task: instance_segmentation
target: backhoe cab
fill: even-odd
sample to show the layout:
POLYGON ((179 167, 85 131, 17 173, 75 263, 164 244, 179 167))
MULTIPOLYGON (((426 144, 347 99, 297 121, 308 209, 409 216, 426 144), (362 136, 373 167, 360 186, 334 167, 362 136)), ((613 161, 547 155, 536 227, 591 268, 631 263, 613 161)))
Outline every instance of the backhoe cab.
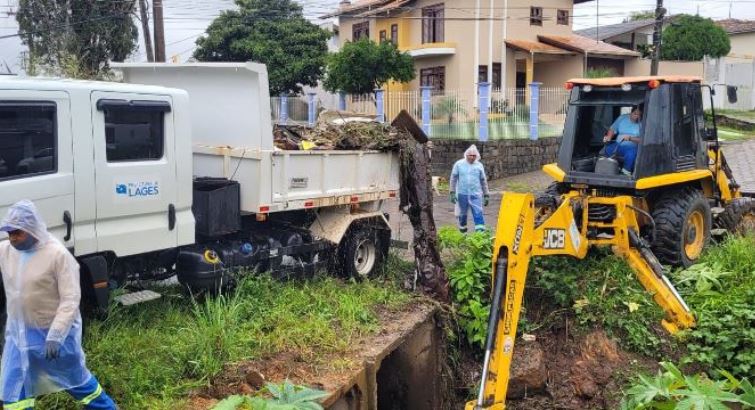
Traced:
POLYGON ((467 403, 466 409, 504 409, 516 333, 530 259, 535 256, 569 255, 582 260, 591 246, 609 246, 630 265, 641 283, 666 314, 662 324, 671 333, 694 326, 695 318, 665 274, 663 265, 688 266, 698 259, 714 228, 719 231, 733 230, 745 214, 755 210, 753 199, 743 197, 719 148, 714 123, 711 128, 705 128, 700 78, 674 77, 575 79, 566 84, 571 91, 562 143, 557 163, 546 165, 543 170, 556 180, 543 194, 503 193, 493 251, 493 289, 481 384, 477 400, 467 403), (640 122, 635 166, 629 176, 621 172, 623 158, 605 152, 604 136, 619 115, 629 112, 632 107, 640 107, 643 112, 640 122))

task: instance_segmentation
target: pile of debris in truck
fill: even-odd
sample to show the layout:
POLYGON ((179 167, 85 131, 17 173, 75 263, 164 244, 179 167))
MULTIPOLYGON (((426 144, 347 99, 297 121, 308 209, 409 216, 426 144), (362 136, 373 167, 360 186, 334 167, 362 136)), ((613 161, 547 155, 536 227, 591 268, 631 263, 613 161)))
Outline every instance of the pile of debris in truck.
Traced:
POLYGON ((273 130, 275 147, 281 150, 355 150, 398 151, 400 139, 411 137, 398 129, 389 125, 376 122, 374 116, 337 111, 326 111, 321 112, 314 127, 310 128, 302 125, 276 125, 273 130))

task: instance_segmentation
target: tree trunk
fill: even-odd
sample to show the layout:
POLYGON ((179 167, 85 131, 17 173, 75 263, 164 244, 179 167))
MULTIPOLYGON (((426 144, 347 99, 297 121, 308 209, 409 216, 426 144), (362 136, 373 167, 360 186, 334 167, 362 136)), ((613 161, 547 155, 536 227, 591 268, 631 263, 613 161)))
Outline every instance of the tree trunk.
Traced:
POLYGON ((403 110, 391 125, 410 133, 415 139, 405 139, 401 140, 400 161, 400 177, 401 181, 400 196, 400 208, 408 217, 413 227, 413 248, 418 279, 423 291, 431 295, 439 301, 450 302, 449 293, 449 281, 440 257, 438 246, 437 232, 433 215, 433 195, 430 170, 430 153, 426 143, 427 137, 412 118, 403 110))

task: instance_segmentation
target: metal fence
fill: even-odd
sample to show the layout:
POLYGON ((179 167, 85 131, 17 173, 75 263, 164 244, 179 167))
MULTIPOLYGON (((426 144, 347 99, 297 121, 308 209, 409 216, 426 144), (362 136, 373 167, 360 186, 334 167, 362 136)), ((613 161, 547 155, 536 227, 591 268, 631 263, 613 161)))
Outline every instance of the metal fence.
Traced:
MULTIPOLYGON (((560 136, 562 132, 569 92, 560 88, 543 88, 539 90, 538 121, 531 121, 531 90, 511 88, 491 91, 488 104, 488 139, 513 139, 532 138, 532 125, 536 123, 538 127, 537 137, 560 136)), ((480 139, 480 107, 482 102, 477 90, 445 90, 432 92, 427 106, 429 122, 427 129, 432 139, 480 139)), ((422 91, 417 91, 388 91, 383 94, 383 108, 388 122, 404 109, 421 125, 423 116, 422 91)), ((335 94, 317 96, 314 101, 316 113, 323 109, 337 109, 344 104, 346 111, 364 114, 377 115, 376 94, 339 96, 335 94)), ((287 99, 288 122, 307 123, 308 115, 308 96, 300 97, 294 96, 287 99)), ((281 97, 273 97, 271 101, 273 121, 281 122, 281 97)))

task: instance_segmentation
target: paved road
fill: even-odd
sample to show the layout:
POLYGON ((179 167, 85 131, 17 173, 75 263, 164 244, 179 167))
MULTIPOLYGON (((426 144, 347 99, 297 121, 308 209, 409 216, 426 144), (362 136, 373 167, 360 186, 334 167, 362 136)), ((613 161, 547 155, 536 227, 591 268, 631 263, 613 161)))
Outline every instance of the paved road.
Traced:
POLYGON ((740 185, 743 192, 755 194, 755 139, 742 142, 725 144, 723 150, 726 158, 733 171, 736 180, 740 185))
MULTIPOLYGON (((484 209, 486 225, 493 228, 496 226, 498 212, 500 206, 501 194, 504 190, 521 191, 536 191, 544 189, 551 181, 550 177, 540 171, 536 171, 511 177, 490 181, 491 199, 490 205, 484 209)), ((411 242, 413 233, 411 224, 406 216, 398 211, 398 200, 393 200, 385 203, 384 210, 390 214, 390 221, 394 239, 411 242)), ((449 225, 456 226, 456 222, 453 212, 455 207, 450 202, 447 195, 436 195, 434 199, 434 215, 437 228, 449 225)), ((473 228, 474 224, 469 214, 468 226, 473 228)))

